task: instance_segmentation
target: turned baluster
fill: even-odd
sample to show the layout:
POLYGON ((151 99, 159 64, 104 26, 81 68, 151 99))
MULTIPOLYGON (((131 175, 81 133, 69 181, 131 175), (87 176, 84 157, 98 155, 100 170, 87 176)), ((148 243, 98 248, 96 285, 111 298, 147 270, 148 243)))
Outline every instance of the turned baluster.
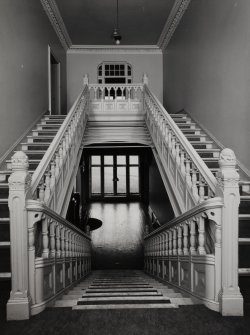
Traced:
POLYGON ((192 176, 192 192, 194 197, 196 201, 199 201, 199 197, 197 183, 197 170, 195 166, 194 165, 193 163, 192 176))
POLYGON ((75 257, 75 235, 73 232, 71 236, 72 246, 72 257, 75 257))
POLYGON ((171 153, 172 145, 172 132, 169 128, 168 137, 168 144, 169 150, 171 153))
POLYGON ((166 121, 165 126, 165 136, 164 137, 166 145, 168 143, 169 135, 169 127, 166 121))
POLYGON ((42 223, 42 250, 42 257, 44 258, 48 258, 49 256, 49 244, 48 227, 48 219, 45 218, 42 223))
POLYGON ((63 165, 63 151, 62 144, 60 144, 59 147, 59 168, 61 169, 63 165))
POLYGON ((47 202, 49 200, 50 196, 50 174, 48 171, 45 175, 45 188, 44 201, 47 202))
POLYGON ((168 256, 169 252, 168 247, 168 243, 169 239, 168 234, 169 233, 165 232, 165 255, 168 256))
POLYGON ((180 225, 178 228, 178 255, 183 255, 182 246, 182 228, 180 225))
POLYGON ((198 234, 199 232, 198 241, 199 245, 198 246, 198 252, 200 255, 204 255, 206 254, 205 247, 205 221, 203 216, 200 216, 198 220, 198 234))
POLYGON ((192 181, 190 171, 190 161, 188 157, 186 159, 186 182, 188 186, 192 187, 192 181))
POLYGON ((59 165, 60 167, 60 163, 59 152, 57 152, 55 158, 55 179, 57 180, 59 176, 60 170, 59 165))
POLYGON ((62 141, 62 147, 63 161, 65 160, 67 156, 66 147, 66 143, 65 136, 62 141))
POLYGON ((186 175, 185 160, 185 154, 183 149, 181 149, 180 160, 180 164, 181 172, 184 178, 186 175))
POLYGON ((188 245, 188 225, 186 222, 183 227, 183 253, 184 255, 188 255, 189 254, 188 245))
POLYGON ((68 248, 69 252, 68 250, 68 256, 71 257, 72 257, 72 233, 73 232, 69 231, 68 236, 68 248))
POLYGON ((69 149, 69 136, 68 131, 66 131, 65 136, 65 145, 66 155, 69 149))
POLYGON ((65 251, 65 229, 62 225, 61 228, 61 257, 65 257, 66 252, 65 251))
POLYGON ((68 257, 69 255, 69 232, 67 228, 65 231, 65 257, 68 257))
POLYGON ((190 253, 191 255, 195 255, 196 253, 196 222, 193 220, 191 220, 190 227, 190 253))
POLYGON ((61 225, 57 224, 56 229, 56 257, 59 258, 61 257, 61 247, 60 232, 60 226, 61 225))
POLYGON ((173 249, 172 251, 173 245, 172 241, 173 235, 173 234, 171 230, 168 232, 169 242, 169 255, 173 255, 173 249))
POLYGON ((180 165, 180 161, 181 163, 180 156, 180 144, 177 140, 176 143, 176 162, 179 167, 180 165))
POLYGON ((173 255, 177 255, 177 232, 176 228, 173 228, 173 255))
POLYGON ((44 189, 44 183, 40 183, 39 188, 39 200, 42 202, 44 202, 44 195, 45 197, 44 189))
POLYGON ((199 191, 199 196, 200 202, 203 202, 204 200, 205 194, 205 190, 204 183, 205 185, 204 181, 200 175, 199 191))
POLYGON ((55 222, 51 221, 50 224, 49 228, 50 230, 50 257, 54 258, 56 253, 55 250, 55 222))
POLYGON ((50 183, 50 190, 54 190, 53 189, 55 185, 55 163, 53 160, 51 163, 51 167, 50 174, 51 172, 50 183))
POLYGON ((174 135, 172 135, 172 143, 171 147, 172 147, 171 153, 172 153, 174 160, 176 157, 176 139, 174 135))

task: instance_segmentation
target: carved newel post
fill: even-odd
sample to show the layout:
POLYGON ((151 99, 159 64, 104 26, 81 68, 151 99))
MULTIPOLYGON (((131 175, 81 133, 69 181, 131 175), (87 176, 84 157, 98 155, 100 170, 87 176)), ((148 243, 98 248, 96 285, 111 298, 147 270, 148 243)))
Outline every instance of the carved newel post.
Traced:
POLYGON ((89 83, 89 79, 88 74, 85 74, 83 78, 83 86, 90 84, 89 83))
POLYGON ((12 159, 12 170, 13 172, 9 178, 9 199, 10 221, 11 260, 12 284, 12 288, 7 305, 7 319, 9 320, 28 319, 30 315, 30 300, 29 289, 28 263, 28 235, 26 203, 26 194, 30 186, 31 181, 31 177, 28 172, 28 157, 22 152, 20 151, 15 153, 12 159))
POLYGON ((219 299, 220 303, 220 311, 222 315, 243 315, 243 299, 238 286, 238 210, 240 201, 239 186, 239 175, 236 170, 236 158, 234 152, 230 149, 223 149, 220 155, 219 163, 220 169, 217 175, 218 186, 217 187, 216 195, 222 197, 224 204, 222 211, 222 234, 221 238, 222 250, 222 256, 221 260, 222 264, 221 283, 221 291, 219 299))

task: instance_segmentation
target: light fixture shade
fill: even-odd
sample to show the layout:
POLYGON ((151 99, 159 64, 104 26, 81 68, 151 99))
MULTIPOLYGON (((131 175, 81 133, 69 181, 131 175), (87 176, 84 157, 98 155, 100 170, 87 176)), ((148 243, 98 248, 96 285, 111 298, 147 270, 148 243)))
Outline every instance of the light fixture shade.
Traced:
POLYGON ((116 28, 114 28, 113 35, 114 40, 117 45, 119 45, 122 38, 120 34, 118 29, 116 28))

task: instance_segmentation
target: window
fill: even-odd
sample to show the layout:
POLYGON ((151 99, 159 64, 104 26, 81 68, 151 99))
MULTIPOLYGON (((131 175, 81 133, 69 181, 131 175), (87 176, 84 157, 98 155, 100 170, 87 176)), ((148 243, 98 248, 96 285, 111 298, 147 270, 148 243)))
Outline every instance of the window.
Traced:
POLYGON ((109 62, 104 62, 98 66, 98 77, 97 79, 98 83, 111 84, 120 84, 122 83, 127 84, 132 83, 132 69, 131 65, 128 64, 124 62, 125 63, 109 62))

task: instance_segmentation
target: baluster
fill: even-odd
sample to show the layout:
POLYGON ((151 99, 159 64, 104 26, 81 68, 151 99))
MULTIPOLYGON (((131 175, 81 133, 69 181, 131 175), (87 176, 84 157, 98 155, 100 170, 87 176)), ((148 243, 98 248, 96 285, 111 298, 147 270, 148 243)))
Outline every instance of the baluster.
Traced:
POLYGON ((180 225, 178 228, 178 255, 183 255, 182 246, 182 228, 180 225))
POLYGON ((66 229, 65 234, 65 257, 69 257, 69 233, 68 229, 66 229))
POLYGON ((68 256, 71 257, 72 257, 72 233, 70 230, 68 233, 68 256))
POLYGON ((173 249, 172 251, 173 245, 172 241, 173 235, 173 234, 171 230, 168 232, 169 240, 169 255, 173 255, 173 249))
POLYGON ((65 253, 66 248, 65 243, 65 229, 62 225, 61 230, 61 257, 65 257, 66 251, 65 253))
POLYGON ((63 161, 65 160, 67 156, 66 147, 66 143, 65 136, 62 141, 62 147, 63 161))
POLYGON ((181 174, 182 172, 183 177, 187 176, 186 175, 185 160, 185 156, 184 151, 185 150, 181 149, 180 160, 181 174))
POLYGON ((203 179, 202 178, 200 174, 199 192, 199 196, 200 202, 203 202, 204 201, 205 191, 204 184, 205 184, 203 179))
POLYGON ((167 257, 169 253, 168 246, 168 232, 166 232, 165 235, 165 254, 167 257))
POLYGON ((54 258, 55 256, 55 222, 51 221, 50 224, 49 228, 50 230, 50 257, 54 258))
POLYGON ((190 161, 188 157, 186 159, 186 182, 188 186, 192 187, 192 183, 190 171, 190 161))
POLYGON ((198 252, 200 255, 204 255, 206 254, 205 247, 205 221, 203 217, 201 215, 198 220, 198 229, 199 235, 198 240, 199 244, 198 248, 198 252))
POLYGON ((174 134, 172 137, 172 146, 171 144, 172 150, 171 150, 173 158, 175 159, 176 157, 176 140, 174 134))
POLYGON ((45 197, 44 190, 44 183, 40 183, 39 188, 39 200, 42 202, 44 202, 44 195, 45 197))
POLYGON ((190 253, 191 255, 195 255, 196 253, 196 222, 193 220, 191 220, 190 227, 190 253))
POLYGON ((48 229, 48 220, 49 219, 45 218, 42 223, 42 243, 43 247, 42 256, 44 258, 48 258, 49 256, 49 247, 48 249, 49 244, 48 229))
POLYGON ((196 201, 199 201, 199 197, 197 183, 197 170, 195 166, 194 165, 193 163, 192 176, 192 192, 194 196, 196 201))
POLYGON ((61 257, 61 248, 60 233, 60 228, 59 224, 57 224, 56 229, 56 257, 59 258, 61 257))
POLYGON ((180 165, 180 161, 181 163, 180 156, 180 144, 176 139, 176 162, 179 167, 180 165))
POLYGON ((188 225, 186 222, 183 227, 183 237, 184 235, 183 244, 183 251, 184 255, 188 255, 189 254, 188 245, 188 225))
POLYGON ((177 255, 177 232, 176 228, 173 228, 173 255, 177 255))
POLYGON ((50 174, 51 172, 50 183, 50 190, 54 190, 53 189, 55 185, 55 163, 53 160, 51 163, 51 167, 50 174))
POLYGON ((69 136, 68 129, 65 134, 65 145, 66 155, 69 149, 69 136))
POLYGON ((44 201, 47 202, 48 202, 48 201, 50 197, 50 174, 48 171, 45 175, 45 188, 44 201))
POLYGON ((59 147, 59 168, 61 169, 63 165, 63 151, 62 144, 60 144, 59 147))
POLYGON ((55 164, 55 179, 57 180, 59 176, 60 171, 59 168, 60 165, 59 160, 59 152, 56 153, 55 164))
POLYGON ((172 132, 173 131, 169 130, 168 135, 168 144, 169 150, 171 153, 172 145, 172 132))

